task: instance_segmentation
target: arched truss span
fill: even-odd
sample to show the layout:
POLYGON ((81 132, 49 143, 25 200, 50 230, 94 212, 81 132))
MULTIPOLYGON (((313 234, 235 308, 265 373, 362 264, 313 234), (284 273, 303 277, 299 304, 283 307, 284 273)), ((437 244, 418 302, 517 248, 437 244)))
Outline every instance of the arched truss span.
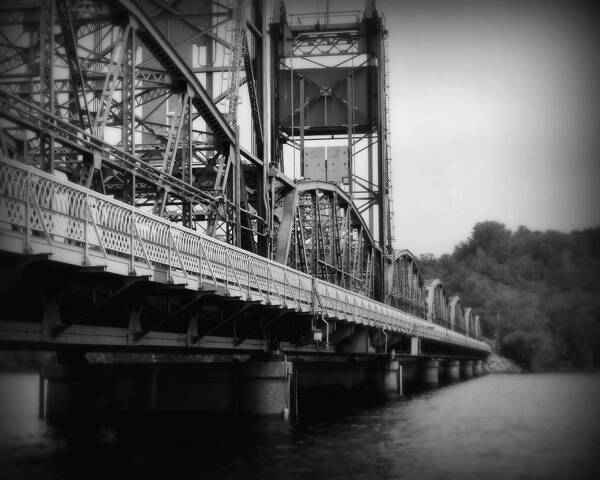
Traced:
POLYGON ((387 265, 386 280, 388 287, 386 298, 386 303, 414 315, 425 318, 426 314, 426 301, 424 289, 424 281, 415 256, 408 250, 398 250, 394 254, 392 263, 387 265))
POLYGON ((368 296, 373 296, 378 290, 376 282, 380 253, 363 218, 347 194, 336 184, 318 181, 299 182, 293 191, 289 192, 275 211, 275 223, 279 225, 276 242, 275 260, 322 279, 368 296))
POLYGON ((473 321, 473 328, 471 331, 471 336, 478 339, 481 337, 481 326, 480 317, 479 315, 475 315, 473 321))
POLYGON ((450 313, 451 329, 462 333, 466 333, 464 312, 461 300, 459 296, 454 296, 450 298, 450 313))
POLYGON ((451 324, 450 319, 450 307, 448 298, 443 284, 439 278, 426 282, 426 289, 427 320, 450 329, 451 324))
POLYGON ((469 307, 464 309, 464 323, 466 332, 469 336, 476 337, 480 336, 480 324, 479 315, 475 315, 471 307, 469 307))
POLYGON ((474 318, 473 314, 472 309, 471 307, 468 307, 464 309, 464 327, 467 334, 471 334, 473 330, 473 326, 474 318))

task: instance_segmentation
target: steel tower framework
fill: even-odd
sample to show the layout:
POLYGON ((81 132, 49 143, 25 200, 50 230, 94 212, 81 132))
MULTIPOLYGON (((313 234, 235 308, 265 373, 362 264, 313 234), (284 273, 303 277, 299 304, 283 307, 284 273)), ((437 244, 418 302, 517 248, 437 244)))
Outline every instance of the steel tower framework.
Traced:
POLYGON ((385 31, 382 19, 372 5, 363 12, 351 12, 311 14, 288 14, 282 4, 278 20, 270 26, 273 45, 274 92, 272 129, 273 133, 272 147, 277 162, 282 170, 299 181, 297 190, 303 192, 296 211, 284 205, 283 217, 294 227, 285 230, 292 236, 289 240, 279 235, 277 257, 316 276, 374 296, 383 300, 385 296, 385 273, 392 259, 389 199, 389 156, 387 136, 385 31), (351 208, 339 209, 346 199, 351 208), (304 185, 308 182, 312 185, 310 194, 304 185))

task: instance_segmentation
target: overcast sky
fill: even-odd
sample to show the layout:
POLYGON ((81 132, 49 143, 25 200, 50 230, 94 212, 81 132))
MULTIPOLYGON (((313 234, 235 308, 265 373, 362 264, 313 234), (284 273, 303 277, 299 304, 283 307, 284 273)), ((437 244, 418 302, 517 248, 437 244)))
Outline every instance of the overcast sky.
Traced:
MULTIPOLYGON (((477 0, 409 1, 377 0, 377 8, 384 14, 389 35, 390 91, 393 196, 396 248, 408 248, 415 253, 449 253, 457 243, 467 239, 475 222, 495 219, 514 229, 521 225, 534 229, 555 229, 565 231, 600 225, 600 170, 597 153, 599 133, 596 108, 600 86, 596 31, 600 23, 597 15, 572 2, 509 0, 499 1, 477 0)), ((331 0, 330 10, 363 9, 365 1, 331 0)), ((324 11, 326 1, 301 1, 302 8, 324 11)), ((290 7, 298 2, 293 0, 285 3, 290 7)))
POLYGON ((556 229, 565 231, 600 225, 600 180, 598 160, 598 127, 596 109, 599 88, 595 30, 599 24, 591 11, 549 2, 428 1, 398 2, 380 0, 376 5, 384 13, 389 34, 392 165, 396 244, 418 253, 446 253, 467 237, 476 221, 497 220, 514 229, 522 224, 532 229, 556 229))

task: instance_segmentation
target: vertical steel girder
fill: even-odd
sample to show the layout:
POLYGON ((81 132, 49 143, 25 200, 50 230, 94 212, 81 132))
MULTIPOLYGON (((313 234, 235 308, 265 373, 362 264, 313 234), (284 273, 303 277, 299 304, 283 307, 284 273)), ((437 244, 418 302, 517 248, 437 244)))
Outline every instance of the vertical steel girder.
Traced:
MULTIPOLYGON (((54 60, 55 56, 54 33, 54 21, 55 11, 54 0, 42 0, 40 7, 40 29, 39 36, 40 48, 39 52, 40 78, 39 90, 40 106, 50 113, 54 113, 55 109, 54 74, 54 60)), ((54 173, 55 163, 55 143, 54 138, 50 135, 42 135, 40 138, 41 168, 51 173, 54 173)))
MULTIPOLYGON (((176 111, 171 120, 166 147, 164 151, 161 170, 171 175, 175 164, 180 142, 182 132, 187 130, 184 126, 190 124, 190 113, 188 109, 189 97, 187 91, 182 95, 178 96, 176 111)), ((163 190, 155 202, 154 209, 154 213, 163 217, 168 195, 167 190, 163 190)), ((183 163, 183 155, 184 151, 182 151, 182 165, 183 163)))
POLYGON ((56 0, 56 5, 57 13, 62 33, 63 42, 65 47, 66 59, 69 67, 71 84, 73 91, 73 104, 79 123, 81 130, 90 129, 92 124, 92 119, 89 111, 87 99, 87 88, 83 76, 78 54, 77 36, 73 24, 68 0, 56 0))
POLYGON ((244 62, 244 67, 246 76, 246 80, 248 87, 248 91, 252 116, 257 138, 257 144, 262 146, 264 140, 263 137, 263 130, 259 105, 256 83, 252 61, 249 50, 247 36, 244 34, 242 38, 242 50, 244 62))

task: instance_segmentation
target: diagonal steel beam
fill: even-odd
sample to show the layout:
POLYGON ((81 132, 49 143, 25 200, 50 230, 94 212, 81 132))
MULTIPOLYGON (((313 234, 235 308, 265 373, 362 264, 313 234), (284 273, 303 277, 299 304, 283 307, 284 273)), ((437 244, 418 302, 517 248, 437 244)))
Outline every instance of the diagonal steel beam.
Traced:
POLYGON ((133 0, 119 0, 120 4, 139 22, 140 26, 137 32, 138 36, 163 67, 172 75, 175 84, 187 84, 193 93, 193 104, 216 136, 233 144, 235 140, 234 132, 189 66, 181 57, 138 3, 133 0))
POLYGON ((249 338, 252 338, 263 330, 290 313, 295 310, 284 310, 254 330, 243 338, 236 339, 233 346, 237 347, 243 343, 243 342, 249 338))
POLYGON ((189 301, 181 306, 176 310, 162 319, 156 322, 149 327, 144 329, 136 334, 134 339, 139 340, 151 331, 156 329, 165 324, 179 317, 184 313, 188 311, 201 300, 206 297, 211 295, 215 292, 211 290, 206 290, 199 293, 189 301))
POLYGON ((106 299, 72 321, 56 326, 53 330, 53 336, 56 337, 61 334, 72 325, 80 323, 85 320, 104 309, 132 287, 143 281, 147 281, 150 276, 139 276, 137 277, 131 277, 126 280, 123 285, 106 299))
POLYGON ((50 259, 50 254, 44 253, 38 254, 22 255, 18 257, 17 264, 15 265, 6 272, 5 272, 0 280, 0 291, 4 291, 6 289, 11 285, 14 284, 14 276, 18 274, 25 268, 34 263, 42 261, 46 261, 50 259))
POLYGON ((194 342, 198 342, 200 340, 204 337, 212 333, 226 324, 231 321, 238 317, 251 308, 262 302, 258 301, 249 301, 251 302, 246 302, 243 306, 227 317, 219 322, 218 324, 199 334, 194 340, 194 342))

